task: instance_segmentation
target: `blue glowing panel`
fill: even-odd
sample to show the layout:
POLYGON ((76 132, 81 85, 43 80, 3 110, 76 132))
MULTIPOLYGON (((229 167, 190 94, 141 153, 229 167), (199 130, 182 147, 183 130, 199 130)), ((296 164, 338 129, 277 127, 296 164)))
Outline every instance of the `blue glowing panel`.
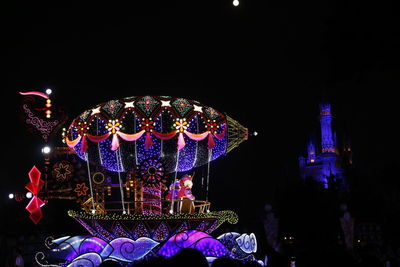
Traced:
POLYGON ((241 236, 236 238, 237 243, 242 250, 246 253, 250 254, 251 253, 255 253, 257 250, 257 243, 255 235, 252 232, 250 235, 246 234, 242 234, 241 236))
POLYGON ((76 236, 72 237, 69 237, 56 240, 52 242, 57 245, 56 247, 51 250, 52 253, 56 253, 58 257, 70 261, 81 255, 86 253, 93 252, 99 253, 103 251, 107 244, 105 241, 99 238, 90 236, 76 236))
POLYGON ((231 257, 239 259, 243 259, 249 256, 249 254, 257 252, 257 244, 256 237, 253 233, 249 234, 241 234, 234 232, 229 232, 222 235, 217 238, 228 250, 232 252, 231 257))
POLYGON ((216 238, 220 241, 220 242, 224 244, 226 247, 230 249, 231 248, 237 243, 236 239, 241 236, 239 233, 233 232, 228 232, 223 234, 216 238))
POLYGON ((117 164, 117 152, 110 149, 112 141, 112 137, 110 135, 110 137, 103 141, 99 143, 99 149, 101 154, 102 164, 105 167, 111 171, 117 172, 118 171, 122 171, 123 167, 122 166, 117 164))
POLYGON ((82 158, 80 159, 85 160, 85 156, 84 153, 83 153, 81 148, 82 144, 82 138, 79 143, 76 146, 75 151, 79 158, 82 158))

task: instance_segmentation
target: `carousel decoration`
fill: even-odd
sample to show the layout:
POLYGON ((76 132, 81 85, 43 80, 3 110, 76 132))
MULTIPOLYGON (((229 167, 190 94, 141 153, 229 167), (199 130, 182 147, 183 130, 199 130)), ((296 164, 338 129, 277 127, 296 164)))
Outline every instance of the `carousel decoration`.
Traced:
POLYGON ((67 213, 90 234, 81 236, 68 236, 46 241, 47 251, 38 252, 35 257, 38 264, 42 266, 80 266, 86 265, 97 266, 107 260, 115 260, 127 267, 149 257, 171 257, 183 248, 195 248, 202 252, 210 262, 217 257, 225 256, 244 261, 255 261, 256 241, 254 234, 228 233, 217 238, 210 236, 222 223, 236 224, 239 216, 231 210, 212 211, 208 196, 211 162, 231 151, 248 138, 248 130, 227 115, 193 100, 168 96, 133 96, 105 102, 83 112, 62 132, 62 139, 66 147, 56 148, 48 161, 49 171, 48 188, 46 193, 47 199, 71 199, 81 204, 81 211, 71 210, 67 213), (192 193, 192 187, 195 186, 194 169, 206 167, 206 177, 202 176, 202 189, 206 187, 205 200, 197 199, 192 193))
POLYGON ((141 97, 132 97, 108 101, 84 112, 73 121, 68 130, 65 139, 68 146, 76 151, 77 155, 82 158, 103 166, 110 170, 115 172, 136 170, 147 158, 158 158, 168 163, 165 167, 166 173, 187 171, 205 164, 210 160, 214 160, 230 151, 247 138, 247 129, 229 117, 211 108, 187 99, 162 96, 145 96, 141 97))

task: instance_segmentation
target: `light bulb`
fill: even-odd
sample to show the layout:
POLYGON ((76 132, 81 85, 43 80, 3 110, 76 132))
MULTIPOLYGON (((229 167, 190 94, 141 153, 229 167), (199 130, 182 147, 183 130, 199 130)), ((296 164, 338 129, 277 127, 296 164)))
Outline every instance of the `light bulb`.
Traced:
POLYGON ((42 153, 45 154, 49 154, 51 152, 51 148, 48 146, 46 146, 42 148, 42 153))
POLYGON ((53 91, 49 88, 48 87, 45 91, 47 95, 50 95, 52 92, 53 91))
POLYGON ((234 0, 233 3, 233 4, 236 8, 239 4, 239 1, 238 0, 234 0))
POLYGON ((14 197, 14 195, 15 194, 11 193, 8 195, 9 199, 13 199, 14 197))
POLYGON ((27 192, 26 194, 26 198, 28 198, 28 199, 32 198, 32 193, 31 192, 27 192))

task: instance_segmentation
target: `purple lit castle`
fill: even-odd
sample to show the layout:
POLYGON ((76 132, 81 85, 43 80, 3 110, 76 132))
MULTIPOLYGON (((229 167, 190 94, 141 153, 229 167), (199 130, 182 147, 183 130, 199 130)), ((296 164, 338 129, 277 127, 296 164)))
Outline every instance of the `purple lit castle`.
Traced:
POLYGON ((344 192, 348 191, 345 174, 345 164, 352 164, 351 155, 351 146, 347 143, 345 144, 343 149, 339 149, 337 144, 336 133, 332 128, 332 121, 333 117, 331 111, 331 105, 328 103, 322 103, 320 106, 320 139, 320 148, 317 144, 315 138, 311 138, 307 145, 307 156, 303 155, 299 157, 299 164, 300 174, 303 179, 310 179, 318 184, 322 188, 328 189, 334 187, 340 192, 344 192))

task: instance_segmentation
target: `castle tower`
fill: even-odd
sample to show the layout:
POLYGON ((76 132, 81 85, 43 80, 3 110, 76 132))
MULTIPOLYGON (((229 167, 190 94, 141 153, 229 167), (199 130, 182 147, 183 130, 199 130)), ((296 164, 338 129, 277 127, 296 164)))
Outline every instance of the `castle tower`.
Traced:
POLYGON ((335 153, 336 151, 336 145, 333 137, 332 128, 332 119, 333 117, 331 113, 330 104, 326 103, 322 103, 324 104, 320 104, 320 117, 321 133, 321 137, 322 153, 335 153))

